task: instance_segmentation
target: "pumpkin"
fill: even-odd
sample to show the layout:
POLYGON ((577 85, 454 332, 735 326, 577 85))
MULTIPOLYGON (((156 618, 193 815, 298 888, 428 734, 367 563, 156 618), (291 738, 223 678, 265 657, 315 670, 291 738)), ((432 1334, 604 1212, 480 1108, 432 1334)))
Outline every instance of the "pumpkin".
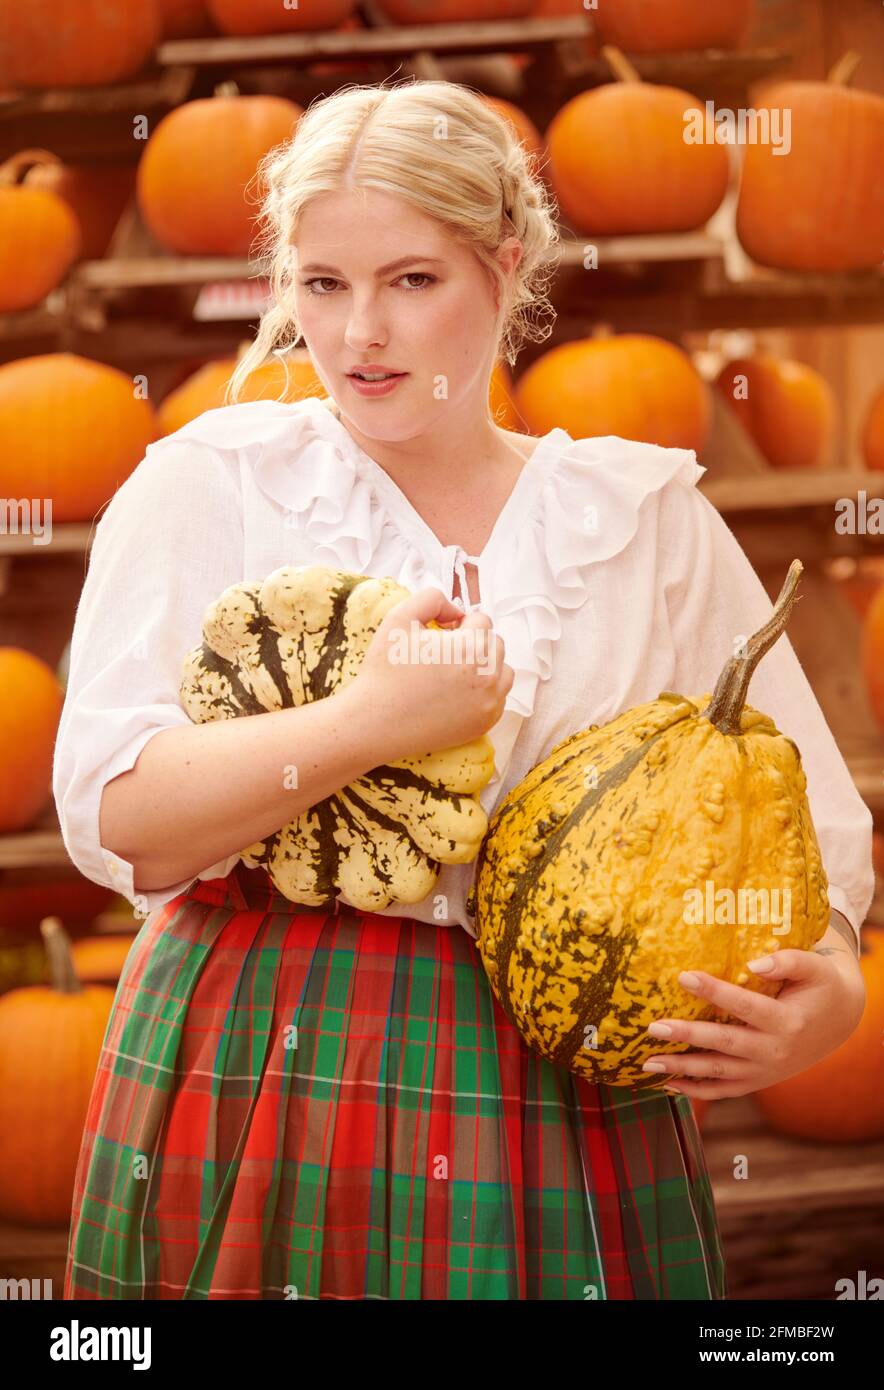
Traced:
POLYGON ((0 366, 0 497, 52 499, 52 522, 91 521, 142 459, 147 445, 157 437, 156 419, 150 401, 140 398, 131 377, 114 368, 67 352, 13 360, 0 366))
POLYGON ((705 119, 702 104, 688 92, 669 86, 643 83, 635 70, 618 50, 606 47, 602 51, 620 80, 579 93, 561 107, 548 129, 549 173, 562 215, 578 233, 597 235, 687 231, 700 227, 712 216, 724 197, 730 179, 727 149, 719 143, 687 142, 685 113, 696 110, 705 119))
MULTIPOLYGON (((165 398, 159 410, 160 426, 163 434, 173 433, 191 420, 208 410, 222 407, 225 403, 226 387, 235 368, 237 358, 228 358, 207 363, 165 398)), ((307 349, 294 349, 286 355, 290 384, 286 391, 286 374, 282 359, 276 357, 262 365, 249 375, 240 395, 240 402, 267 400, 293 402, 312 396, 322 399, 328 394, 316 375, 307 349)))
POLYGON ((0 6, 0 87, 76 87, 119 82, 138 73, 150 57, 161 33, 161 15, 155 0, 67 0, 60 6, 57 0, 8 0, 0 6))
POLYGON ((545 147, 542 135, 530 117, 517 105, 503 98, 498 98, 479 93, 484 103, 504 119, 509 125, 516 140, 523 144, 528 152, 533 158, 535 165, 539 165, 544 156, 545 147))
POLYGON ((880 726, 884 731, 884 585, 881 585, 872 600, 864 617, 861 638, 861 666, 871 709, 880 726))
POLYGON ((525 424, 516 405, 514 388, 511 375, 505 362, 498 360, 492 373, 489 386, 489 408, 495 424, 501 428, 517 432, 525 432, 525 424))
POLYGON ((78 978, 82 983, 98 983, 117 984, 132 947, 135 937, 131 934, 109 934, 80 938, 72 943, 70 948, 72 961, 78 978))
POLYGON ((708 437, 712 412, 707 388, 684 351, 660 338, 639 334, 624 334, 571 340, 554 347, 537 358, 520 377, 516 389, 516 403, 531 432, 542 435, 554 427, 564 428, 575 438, 610 435, 661 445, 702 451, 708 437))
POLYGON ((53 752, 63 701, 63 693, 55 673, 47 663, 32 653, 12 646, 0 647, 0 833, 12 833, 29 828, 50 801, 53 752))
POLYGON ((825 569, 828 577, 835 582, 859 618, 864 619, 875 597, 884 584, 884 557, 854 556, 839 556, 827 562, 825 569))
MULTIPOLYGON (((454 748, 410 757, 379 766, 311 808, 264 841, 245 848, 239 857, 250 868, 265 867, 279 892, 296 903, 329 905, 340 890, 356 908, 376 912, 392 902, 419 902, 433 890, 441 863, 466 863, 475 858, 488 820, 476 795, 493 773, 494 748, 485 736, 454 748)), ((231 585, 205 613, 202 645, 188 653, 179 694, 183 708, 195 723, 294 707, 329 696, 355 678, 368 645, 390 608, 408 598, 408 591, 389 578, 375 579, 316 566, 278 568, 263 581, 231 585)))
POLYGON ((260 225, 256 221, 259 197, 254 182, 260 161, 275 147, 289 140, 304 109, 296 103, 273 95, 242 96, 226 93, 222 83, 214 96, 187 102, 169 112, 157 125, 147 143, 138 166, 136 188, 138 206, 148 230, 165 249, 181 254, 247 256, 260 225))
POLYGON ((100 259, 105 255, 124 210, 133 196, 135 185, 135 167, 126 165, 64 165, 53 156, 50 162, 43 162, 31 168, 26 177, 26 187, 48 190, 60 197, 73 213, 79 228, 81 244, 78 259, 100 259))
POLYGON ((597 0, 593 10, 593 18, 596 29, 605 42, 633 52, 652 53, 707 49, 731 49, 738 46, 751 26, 755 13, 755 0, 718 0, 713 6, 696 0, 637 0, 597 0))
POLYGON ((0 168, 0 312, 7 313, 31 308, 39 303, 62 282, 80 252, 81 236, 77 219, 67 204, 55 191, 26 184, 24 179, 27 172, 37 161, 54 161, 54 156, 42 150, 26 150, 6 161, 0 168))
POLYGON ((719 391, 767 460, 776 469, 803 469, 818 467, 826 463, 833 443, 836 419, 835 395, 825 377, 807 364, 766 353, 759 353, 749 359, 736 359, 723 367, 716 382, 719 391))
POLYGON ((854 1032, 834 1051, 800 1073, 754 1093, 754 1100, 772 1128, 780 1133, 800 1138, 835 1143, 865 1142, 884 1138, 884 950, 884 930, 866 926, 860 934, 860 966, 867 991, 864 1013, 854 1032))
POLYGON ((882 388, 873 399, 864 426, 862 438, 862 451, 866 468, 873 471, 884 471, 884 388, 882 388))
POLYGON ((378 0, 378 9, 383 16, 399 25, 417 25, 443 23, 487 22, 532 16, 534 0, 378 0))
POLYGON ((860 57, 850 52, 834 66, 827 81, 797 81, 778 84, 766 91, 764 100, 752 103, 762 121, 780 120, 779 135, 784 135, 783 112, 790 113, 789 148, 784 154, 774 141, 745 143, 735 229, 745 252, 761 265, 787 270, 846 271, 879 268, 884 237, 884 185, 879 174, 884 162, 884 96, 850 89, 845 85, 860 57))
POLYGON ((356 0, 312 0, 301 5, 287 5, 278 0, 207 0, 208 11, 218 29, 227 35, 256 35, 292 31, 322 30, 333 28, 352 15, 356 0))
POLYGON ((475 916, 479 953, 498 1001, 526 1042, 545 1057, 593 1081, 618 1086, 665 1087, 668 1078, 640 1070, 650 1056, 686 1051, 685 1043, 663 1043, 647 1035, 647 1025, 657 1018, 711 1019, 714 1008, 681 988, 678 972, 693 967, 758 992, 777 994, 780 985, 748 972, 746 963, 785 943, 806 950, 826 932, 829 919, 826 878, 807 801, 799 751, 767 715, 744 704, 751 672, 784 628, 802 567, 794 560, 770 619, 725 666, 711 697, 662 692, 657 699, 628 710, 600 727, 593 725, 561 741, 497 806, 483 842, 467 904, 475 916), (788 935, 776 934, 784 904, 789 907, 788 935))
POLYGON ((181 39, 206 36, 212 33, 213 27, 206 6, 206 0, 159 0, 162 25, 162 35, 164 39, 181 39))
POLYGON ((0 1217, 16 1223, 63 1226, 69 1224, 75 1174, 89 1100, 115 991, 103 985, 82 987, 72 966, 68 941, 57 918, 49 918, 40 923, 51 970, 52 986, 35 985, 15 990, 0 998, 0 1217))

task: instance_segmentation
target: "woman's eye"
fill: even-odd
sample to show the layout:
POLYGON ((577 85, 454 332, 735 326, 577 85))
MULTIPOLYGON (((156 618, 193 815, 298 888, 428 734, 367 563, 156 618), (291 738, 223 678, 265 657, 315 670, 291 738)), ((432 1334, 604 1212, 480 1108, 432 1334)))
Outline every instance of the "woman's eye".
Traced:
MULTIPOLYGON (((418 278, 431 283, 435 281, 435 277, 427 273, 415 272, 409 272, 400 278, 409 279, 418 278)), ((412 289, 417 290, 424 289, 428 287, 427 285, 411 286, 412 289)))
MULTIPOLYGON (((338 281, 332 277, 316 277, 301 283, 310 293, 322 297, 333 292, 315 288, 313 286, 324 285, 337 285, 338 281)), ((413 286, 406 286, 407 292, 416 292, 428 288, 430 284, 435 282, 436 277, 428 273, 416 272, 408 272, 399 278, 403 280, 412 280, 416 278, 429 283, 413 286)))
POLYGON ((313 287, 318 284, 328 283, 335 284, 338 282, 331 277, 318 277, 302 283, 311 293, 320 295, 326 292, 315 290, 313 287))

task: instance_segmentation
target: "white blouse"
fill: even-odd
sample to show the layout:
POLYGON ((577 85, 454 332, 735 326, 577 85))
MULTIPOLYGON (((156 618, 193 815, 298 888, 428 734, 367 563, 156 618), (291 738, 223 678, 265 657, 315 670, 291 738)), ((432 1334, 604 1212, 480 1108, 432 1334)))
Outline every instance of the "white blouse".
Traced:
MULTIPOLYGON (((186 889, 193 879, 135 894, 132 865, 100 844, 99 809, 102 787, 132 766, 151 737, 162 729, 191 722, 177 699, 184 655, 201 642, 203 612, 229 584, 260 579, 282 565, 321 564, 374 577, 391 576, 412 592, 431 585, 453 598, 455 576, 469 608, 464 563, 476 564, 482 611, 491 618, 515 675, 500 721, 487 733, 495 746, 495 773, 479 797, 487 813, 560 739, 669 690, 694 696, 711 690, 739 635, 752 633, 769 617, 772 605, 743 551, 715 508, 694 485, 705 471, 693 452, 606 436, 574 440, 560 427, 539 438, 479 557, 440 542, 383 468, 362 450, 324 402, 314 397, 295 404, 247 403, 211 410, 147 448, 145 457, 111 499, 96 529, 71 641, 68 683, 55 752, 53 790, 67 853, 86 877, 121 892, 141 914, 153 911, 186 889)), ((859 931, 873 898, 872 816, 860 796, 786 635, 761 660, 751 683, 748 702, 767 713, 801 750, 811 809, 834 907, 859 931)), ((465 904, 475 865, 443 865, 433 892, 417 904, 391 904, 383 913, 476 931, 465 904)), ((200 880, 226 876, 238 855, 202 869, 200 880)))

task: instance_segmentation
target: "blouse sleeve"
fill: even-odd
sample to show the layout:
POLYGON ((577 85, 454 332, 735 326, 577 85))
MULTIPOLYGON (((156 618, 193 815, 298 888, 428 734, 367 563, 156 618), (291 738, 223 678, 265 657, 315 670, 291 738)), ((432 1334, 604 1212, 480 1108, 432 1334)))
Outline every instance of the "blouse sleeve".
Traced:
MULTIPOLYGON (((717 510, 698 489, 675 482, 661 492, 660 529, 665 598, 675 656, 674 690, 689 695, 711 692, 726 661, 734 654, 735 639, 751 636, 771 615, 773 605, 740 545, 717 510)), ((830 906, 847 917, 858 937, 874 893, 871 812, 860 796, 786 632, 761 659, 752 677, 747 702, 771 717, 781 732, 793 740, 800 749, 811 813, 827 878, 830 906)))
POLYGON ((105 784, 132 767, 148 741, 161 730, 191 723, 178 698, 184 655, 201 640, 203 611, 225 588, 241 579, 243 548, 241 488, 230 462, 205 444, 172 438, 149 445, 143 460, 114 495, 97 525, 73 629, 67 685, 54 754, 53 790, 63 838, 70 858, 86 877, 122 893, 144 916, 178 894, 193 880, 155 891, 135 893, 133 865, 101 845, 99 828, 100 799, 105 784))

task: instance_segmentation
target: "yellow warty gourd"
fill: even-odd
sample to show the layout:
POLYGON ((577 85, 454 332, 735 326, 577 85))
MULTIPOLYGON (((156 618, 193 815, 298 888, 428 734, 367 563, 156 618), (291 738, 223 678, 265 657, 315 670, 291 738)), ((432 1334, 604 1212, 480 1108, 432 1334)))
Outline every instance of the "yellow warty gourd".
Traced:
POLYGON ((551 1060, 599 1083, 660 1088, 668 1078, 640 1070, 649 1056, 688 1050, 685 1043, 667 1043, 646 1034, 647 1024, 659 1018, 703 1019, 721 1015, 678 983, 679 972, 693 967, 753 990, 775 995, 780 986, 746 970, 747 962, 782 946, 808 949, 825 933, 829 919, 826 877, 808 805, 799 749, 764 713, 743 705, 753 669, 784 628, 802 566, 794 560, 770 620, 726 666, 712 695, 684 696, 670 692, 563 740, 497 806, 480 853, 468 905, 476 917, 479 950, 494 992, 527 1043, 551 1060))

